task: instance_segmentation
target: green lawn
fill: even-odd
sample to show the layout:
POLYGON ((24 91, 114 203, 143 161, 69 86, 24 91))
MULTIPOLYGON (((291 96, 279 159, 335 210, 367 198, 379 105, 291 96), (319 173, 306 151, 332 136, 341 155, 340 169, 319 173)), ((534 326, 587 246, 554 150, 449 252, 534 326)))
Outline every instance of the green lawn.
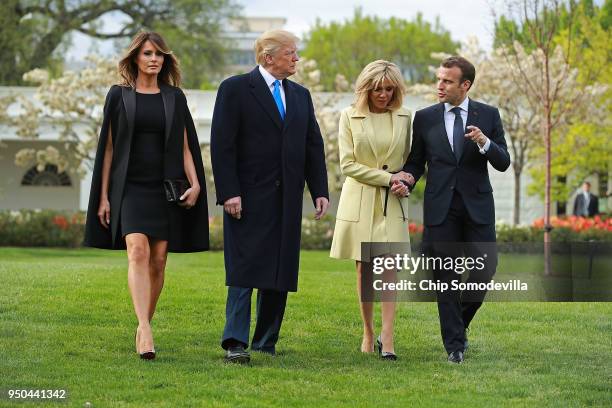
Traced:
MULTIPOLYGON (((222 253, 170 254, 166 284, 153 325, 158 359, 149 363, 138 359, 132 343, 135 323, 127 287, 125 253, 111 251, 0 248, 0 388, 68 389, 69 396, 65 406, 83 407, 89 401, 93 407, 123 406, 172 407, 195 406, 454 406, 458 407, 525 406, 611 406, 612 360, 612 303, 491 303, 484 305, 473 324, 466 362, 461 366, 447 364, 439 333, 435 303, 399 303, 395 346, 400 360, 392 364, 358 352, 361 331, 352 263, 330 260, 325 252, 302 252, 299 293, 290 294, 276 357, 254 354, 251 366, 224 365, 219 342, 224 322, 225 291, 222 253)), ((18 406, 4 399, 0 399, 0 406, 18 406)))

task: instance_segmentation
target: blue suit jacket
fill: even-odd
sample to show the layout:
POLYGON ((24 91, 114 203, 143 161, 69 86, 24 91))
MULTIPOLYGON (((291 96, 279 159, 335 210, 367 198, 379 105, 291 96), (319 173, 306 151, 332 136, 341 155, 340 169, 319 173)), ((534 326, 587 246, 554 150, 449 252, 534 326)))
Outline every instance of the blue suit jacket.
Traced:
POLYGON ((490 163, 497 170, 504 172, 510 165, 510 158, 504 136, 504 131, 498 110, 494 107, 469 99, 467 126, 473 125, 477 127, 492 141, 486 154, 481 154, 476 143, 468 139, 464 141, 462 157, 457 161, 448 140, 444 120, 444 104, 440 103, 417 111, 414 117, 411 151, 404 167, 404 171, 411 173, 417 181, 422 176, 427 165, 427 179, 424 198, 424 224, 430 226, 439 225, 444 221, 448 213, 452 197, 456 190, 461 195, 471 219, 478 224, 494 224, 495 218, 493 191, 489 178, 487 164, 490 163))

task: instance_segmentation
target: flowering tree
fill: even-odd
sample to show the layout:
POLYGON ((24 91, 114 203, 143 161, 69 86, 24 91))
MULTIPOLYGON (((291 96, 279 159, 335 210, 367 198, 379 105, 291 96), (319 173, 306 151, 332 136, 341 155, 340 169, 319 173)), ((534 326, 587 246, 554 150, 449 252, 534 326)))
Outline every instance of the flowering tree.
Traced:
POLYGON ((39 172, 48 164, 57 165, 59 173, 68 169, 82 177, 92 165, 101 122, 102 110, 106 94, 111 84, 117 82, 116 65, 108 60, 89 58, 90 67, 78 72, 66 71, 58 79, 51 79, 45 70, 36 69, 25 74, 24 80, 39 84, 33 102, 22 95, 11 95, 0 100, 0 121, 16 129, 16 134, 24 139, 35 140, 40 137, 40 130, 43 125, 59 131, 58 140, 63 142, 63 151, 51 146, 38 150, 30 148, 21 150, 16 154, 15 161, 17 165, 27 167, 36 164, 39 172), (19 107, 17 115, 7 114, 8 107, 16 103, 19 107))
POLYGON ((532 109, 538 112, 544 162, 544 243, 545 253, 544 266, 546 275, 551 274, 550 233, 552 226, 550 222, 551 212, 552 160, 552 137, 555 130, 567 124, 570 117, 578 115, 585 115, 588 110, 590 100, 597 88, 580 86, 577 81, 578 71, 570 62, 570 57, 575 54, 572 49, 573 44, 570 30, 565 42, 561 44, 555 41, 555 35, 558 34, 562 10, 565 24, 571 27, 576 17, 573 3, 569 3, 569 10, 565 10, 559 0, 521 0, 510 5, 509 14, 521 22, 533 46, 533 51, 527 52, 521 43, 515 40, 512 47, 505 48, 503 54, 511 68, 511 72, 517 87, 530 103, 532 109))
POLYGON ((340 98, 340 93, 349 91, 350 85, 344 76, 340 74, 336 74, 334 81, 335 92, 323 93, 323 86, 320 71, 315 60, 302 59, 297 71, 293 79, 307 88, 311 91, 316 115, 320 128, 324 143, 328 176, 328 183, 330 191, 340 191, 343 181, 339 161, 338 136, 339 129, 340 109, 336 106, 340 98))
MULTIPOLYGON (((580 3, 574 27, 563 29, 555 38, 556 43, 562 45, 570 41, 581 45, 570 48, 568 60, 572 67, 578 69, 575 88, 582 90, 586 100, 583 104, 571 107, 563 124, 553 132, 551 167, 551 192, 552 200, 565 202, 588 176, 598 174, 600 181, 605 181, 612 170, 612 142, 609 136, 612 130, 612 76, 612 67, 609 62, 612 51, 611 35, 599 17, 603 12, 590 17, 580 3)), ((543 184, 545 174, 542 166, 533 168, 530 172, 534 181, 533 192, 542 193, 535 186, 543 184)), ((543 150, 540 145, 537 150, 543 150)))

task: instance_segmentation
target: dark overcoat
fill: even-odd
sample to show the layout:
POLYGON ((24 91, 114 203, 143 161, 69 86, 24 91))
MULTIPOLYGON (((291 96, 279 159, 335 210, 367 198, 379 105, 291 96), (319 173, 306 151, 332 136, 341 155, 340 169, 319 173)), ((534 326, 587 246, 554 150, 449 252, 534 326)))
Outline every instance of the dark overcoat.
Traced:
MULTIPOLYGON (((136 96, 134 88, 115 85, 108 92, 104 106, 103 119, 94 165, 87 215, 84 246, 108 249, 125 249, 125 243, 120 230, 121 206, 127 173, 134 127, 136 107, 136 96), (106 229, 101 225, 97 215, 101 191, 102 167, 109 127, 111 127, 113 154, 109 186, 110 216, 110 228, 106 229)), ((168 203, 169 229, 168 251, 173 252, 194 252, 207 250, 209 246, 207 201, 204 171, 199 144, 194 124, 182 89, 168 85, 160 85, 165 115, 165 147, 164 162, 159 164, 164 166, 164 179, 186 179, 183 160, 184 133, 187 129, 187 139, 201 188, 201 192, 195 206, 188 210, 173 203, 168 203)))
POLYGON ((488 162, 497 170, 503 172, 510 166, 510 158, 504 136, 504 132, 498 108, 469 99, 466 126, 476 126, 491 140, 490 146, 486 154, 481 154, 476 143, 465 138, 461 158, 457 160, 448 141, 444 119, 444 102, 416 111, 413 122, 413 131, 411 151, 403 170, 411 173, 417 181, 422 175, 427 164, 427 180, 424 197, 424 225, 429 226, 439 225, 446 219, 454 192, 457 191, 462 197, 469 215, 476 224, 494 224, 495 218, 493 191, 488 174, 488 162))
POLYGON ((211 135, 211 154, 218 205, 230 198, 240 196, 242 201, 242 216, 240 220, 224 214, 224 240, 226 284, 232 286, 289 291, 297 291, 303 195, 306 181, 313 200, 318 197, 328 197, 327 177, 323 142, 315 116, 311 95, 307 89, 287 79, 283 80, 286 100, 286 117, 282 120, 271 93, 257 67, 252 72, 226 79, 219 87, 213 115, 211 135))

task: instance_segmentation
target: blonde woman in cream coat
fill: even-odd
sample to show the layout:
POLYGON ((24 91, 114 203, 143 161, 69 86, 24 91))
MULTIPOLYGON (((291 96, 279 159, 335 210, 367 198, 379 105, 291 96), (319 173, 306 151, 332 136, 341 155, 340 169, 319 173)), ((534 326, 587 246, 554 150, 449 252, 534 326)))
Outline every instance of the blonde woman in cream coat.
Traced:
MULTIPOLYGON (((339 259, 351 259, 356 262, 357 284, 363 328, 362 352, 374 352, 373 303, 361 301, 361 285, 362 271, 371 270, 366 263, 371 262, 374 257, 388 255, 392 252, 389 243, 394 242, 409 243, 407 211, 408 187, 400 181, 399 174, 408 156, 410 144, 411 113, 401 106, 405 90, 404 81, 400 71, 395 64, 380 59, 367 65, 360 74, 355 84, 356 102, 342 111, 339 128, 339 148, 341 169, 346 178, 342 188, 330 256, 339 259), (368 252, 362 253, 361 242, 376 242, 368 252)), ((393 328, 395 313, 395 301, 382 301, 382 331, 376 342, 380 358, 396 361, 393 339, 393 328)))

